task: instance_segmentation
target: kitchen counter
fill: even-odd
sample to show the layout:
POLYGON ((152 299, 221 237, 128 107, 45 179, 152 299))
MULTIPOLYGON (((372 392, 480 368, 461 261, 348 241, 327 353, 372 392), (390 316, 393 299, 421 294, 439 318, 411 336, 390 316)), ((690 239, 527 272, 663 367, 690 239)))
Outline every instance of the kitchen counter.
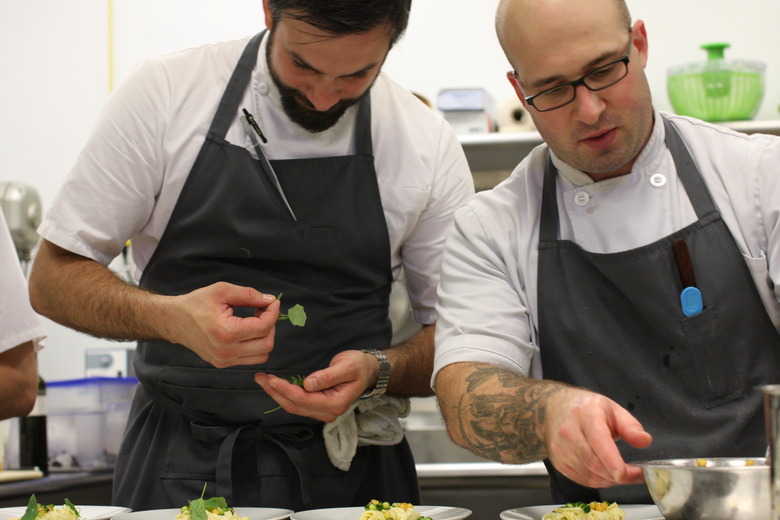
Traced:
MULTIPOLYGON (((546 470, 541 462, 522 465, 504 465, 490 462, 417 464, 417 468, 423 501, 427 505, 446 505, 462 507, 472 510, 472 519, 497 519, 501 511, 518 507, 551 503, 546 470)), ((56 473, 45 478, 0 484, 0 507, 17 507, 26 505, 31 494, 35 492, 37 500, 41 503, 61 504, 67 498, 76 504, 89 505, 111 505, 112 472, 91 473, 56 473)))
POLYGON ((26 506, 32 493, 36 493, 36 499, 40 503, 62 504, 65 497, 75 504, 92 505, 110 505, 113 479, 113 472, 98 472, 53 473, 43 478, 4 483, 0 484, 0 507, 11 507, 26 506))
POLYGON ((510 509, 534 505, 551 504, 548 475, 542 462, 518 465, 506 465, 490 462, 470 462, 466 463, 451 463, 417 464, 417 468, 423 504, 430 505, 446 505, 466 508, 471 510, 473 520, 498 519, 501 512, 510 509))

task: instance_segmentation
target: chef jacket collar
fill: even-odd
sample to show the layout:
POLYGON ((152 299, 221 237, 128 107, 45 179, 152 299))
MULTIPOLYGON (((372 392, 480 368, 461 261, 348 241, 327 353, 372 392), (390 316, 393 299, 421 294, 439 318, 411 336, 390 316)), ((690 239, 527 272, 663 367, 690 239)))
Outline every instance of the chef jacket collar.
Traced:
POLYGON ((635 162, 630 174, 601 181, 597 183, 585 173, 568 165, 550 149, 551 158, 558 171, 560 178, 571 186, 582 186, 598 184, 600 188, 610 187, 616 184, 625 182, 634 183, 640 182, 661 170, 666 151, 664 126, 660 113, 656 111, 654 115, 654 124, 648 141, 635 162))

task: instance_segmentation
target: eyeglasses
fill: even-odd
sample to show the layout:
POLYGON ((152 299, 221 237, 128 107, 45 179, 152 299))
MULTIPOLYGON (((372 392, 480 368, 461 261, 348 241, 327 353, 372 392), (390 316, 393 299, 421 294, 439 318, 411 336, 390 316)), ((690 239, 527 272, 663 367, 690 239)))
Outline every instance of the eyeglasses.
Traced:
MULTIPOLYGON (((538 111, 543 112, 554 110, 562 107, 572 102, 576 96, 576 87, 583 85, 591 91, 600 91, 614 85, 627 76, 632 37, 630 37, 624 58, 606 64, 594 70, 574 81, 557 86, 525 98, 526 102, 538 111)), ((516 71, 513 71, 514 78, 518 80, 516 71)))

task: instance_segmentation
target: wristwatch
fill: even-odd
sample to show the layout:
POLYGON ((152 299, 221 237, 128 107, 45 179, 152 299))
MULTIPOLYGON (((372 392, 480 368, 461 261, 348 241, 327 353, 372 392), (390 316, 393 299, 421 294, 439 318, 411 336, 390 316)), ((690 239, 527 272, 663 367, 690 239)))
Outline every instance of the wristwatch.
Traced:
POLYGON ((390 374, 390 363, 386 355, 377 349, 363 349, 362 352, 373 355, 377 360, 379 364, 379 372, 377 380, 373 389, 368 390, 360 396, 360 400, 382 395, 386 392, 390 374))

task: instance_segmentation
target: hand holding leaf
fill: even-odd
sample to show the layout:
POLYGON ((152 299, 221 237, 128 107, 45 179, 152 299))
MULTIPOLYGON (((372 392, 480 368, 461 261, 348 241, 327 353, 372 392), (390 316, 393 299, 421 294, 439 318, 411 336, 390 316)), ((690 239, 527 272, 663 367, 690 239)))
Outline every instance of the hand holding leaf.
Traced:
MULTIPOLYGON (((290 383, 303 388, 305 377, 300 375, 296 375, 286 380, 290 383)), ((264 414, 271 413, 278 410, 283 407, 279 406, 273 409, 265 411, 264 414)))
MULTIPOLYGON (((299 304, 295 304, 294 306, 289 309, 287 313, 280 313, 279 318, 280 321, 285 320, 289 320, 292 325, 301 327, 305 326, 306 321, 307 317, 303 306, 299 304)), ((281 300, 282 292, 277 296, 277 300, 281 300)))

